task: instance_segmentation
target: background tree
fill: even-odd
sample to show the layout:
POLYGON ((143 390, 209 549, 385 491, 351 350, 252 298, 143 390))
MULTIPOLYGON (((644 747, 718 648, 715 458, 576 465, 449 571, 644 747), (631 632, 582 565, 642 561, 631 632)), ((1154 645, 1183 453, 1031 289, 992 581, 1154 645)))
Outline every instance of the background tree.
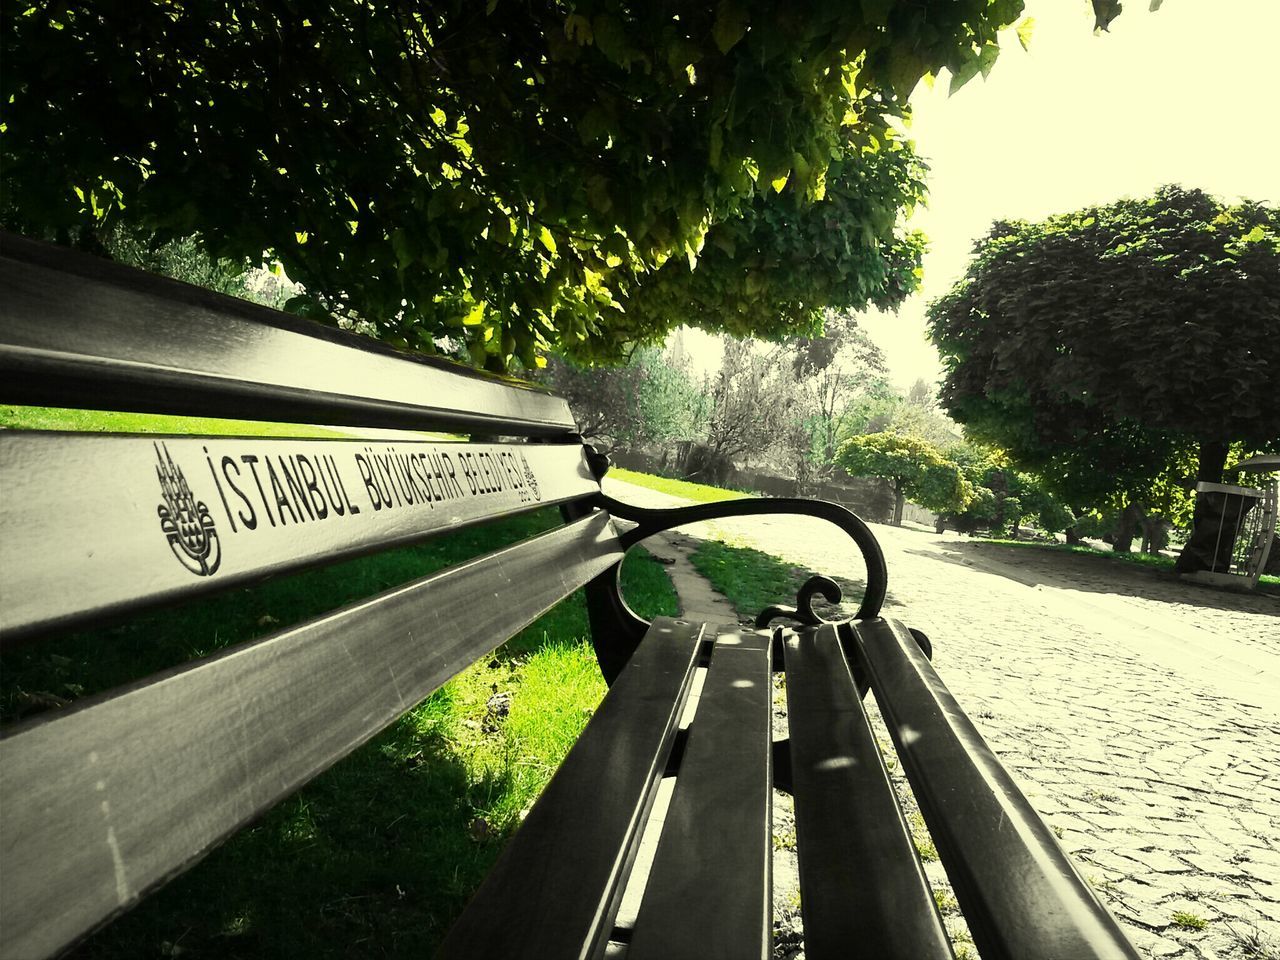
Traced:
POLYGON ((901 525, 905 498, 937 512, 961 509, 973 496, 972 489, 955 463, 945 458, 933 445, 918 437, 888 433, 852 437, 841 446, 836 460, 852 475, 882 478, 889 483, 895 497, 893 525, 901 525))
POLYGON ((1194 451, 1197 479, 1219 482, 1233 440, 1259 450, 1280 439, 1280 395, 1272 387, 1280 358, 1280 220, 1275 209, 1249 202, 1228 206, 1199 191, 1166 186, 1152 197, 1079 210, 1037 223, 998 223, 977 246, 964 279, 929 308, 930 330, 947 366, 941 402, 972 438, 997 445, 1071 503, 1142 502, 1194 451))
POLYGON ((884 356, 851 314, 827 310, 821 335, 815 337, 790 339, 782 343, 776 389, 790 413, 765 458, 781 474, 795 478, 797 495, 809 494, 814 484, 830 477, 839 443, 852 432, 849 425, 856 416, 859 399, 883 386, 885 370, 884 356))
POLYGON ((704 446, 695 452, 687 466, 689 473, 711 483, 725 482, 735 459, 764 451, 777 442, 787 428, 797 407, 797 400, 783 371, 782 353, 776 348, 764 349, 756 342, 725 337, 721 366, 718 372, 704 383, 703 392, 708 404, 704 446))
POLYGON ((640 348, 625 365, 606 367, 582 367, 557 356, 551 356, 542 378, 566 398, 582 435, 604 452, 657 442, 690 439, 700 430, 703 415, 701 392, 683 365, 657 348, 640 348))
POLYGON ((547 345, 593 358, 620 358, 632 343, 657 340, 688 309, 690 322, 742 332, 808 332, 823 302, 889 304, 911 285, 919 243, 897 233, 898 213, 919 197, 918 164, 890 132, 918 78, 946 66, 956 85, 991 67, 998 53, 997 30, 1020 15, 1022 0, 930 5, 927 18, 917 0, 847 3, 730 0, 701 6, 597 0, 569 8, 557 3, 366 3, 347 0, 293 4, 196 0, 176 5, 136 0, 4 6, 0 63, 2 219, 11 229, 93 247, 101 227, 116 221, 164 241, 196 235, 215 260, 278 261, 306 290, 291 309, 363 322, 389 341, 430 352, 441 338, 466 344, 474 362, 501 368, 515 356, 528 366, 547 345), (706 257, 707 273, 681 274, 706 257))

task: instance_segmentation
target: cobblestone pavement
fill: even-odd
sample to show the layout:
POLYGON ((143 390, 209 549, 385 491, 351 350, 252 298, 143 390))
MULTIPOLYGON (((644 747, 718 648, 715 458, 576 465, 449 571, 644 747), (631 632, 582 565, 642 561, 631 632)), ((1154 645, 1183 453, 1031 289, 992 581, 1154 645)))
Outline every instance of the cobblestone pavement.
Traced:
MULTIPOLYGON (((1167 580, 1148 570, 972 543, 953 535, 875 525, 891 571, 888 612, 931 635, 939 672, 1092 884, 1115 912, 1144 956, 1165 958, 1280 959, 1280 598, 1232 595, 1167 580)), ((856 580, 862 571, 843 535, 819 521, 757 517, 690 527, 688 533, 746 542, 816 571, 856 580)), ((671 503, 652 492, 616 482, 616 495, 633 503, 671 503)))

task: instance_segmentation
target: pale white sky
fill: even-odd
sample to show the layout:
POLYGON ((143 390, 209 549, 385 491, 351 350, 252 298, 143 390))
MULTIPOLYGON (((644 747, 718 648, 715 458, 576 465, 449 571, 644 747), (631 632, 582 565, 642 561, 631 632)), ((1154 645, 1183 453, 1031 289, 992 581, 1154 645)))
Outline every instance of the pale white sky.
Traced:
MULTIPOLYGON (((1149 194, 1162 184, 1177 182, 1222 196, 1280 203, 1280 95, 1275 54, 1280 42, 1280 0, 1166 0, 1156 13, 1134 0, 1106 34, 1094 37, 1090 4, 1084 0, 1029 0, 1025 14, 1036 19, 1029 52, 1023 51, 1011 29, 1002 39, 1002 53, 987 81, 978 76, 951 98, 947 94, 949 80, 944 73, 931 91, 922 82, 913 95, 914 120, 910 131, 919 152, 930 164, 928 209, 918 210, 911 223, 930 236, 923 289, 894 314, 867 314, 863 324, 887 355, 893 382, 904 390, 919 377, 931 382, 942 376, 935 349, 924 338, 926 302, 945 292, 964 271, 971 245, 995 219, 1032 219, 1122 197, 1149 194)), ((685 347, 692 352, 711 341, 690 330, 685 347)))

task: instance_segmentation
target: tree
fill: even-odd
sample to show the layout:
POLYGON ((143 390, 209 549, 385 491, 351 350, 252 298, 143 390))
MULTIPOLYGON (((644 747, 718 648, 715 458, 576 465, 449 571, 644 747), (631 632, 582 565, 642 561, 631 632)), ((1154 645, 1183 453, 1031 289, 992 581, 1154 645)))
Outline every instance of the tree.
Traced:
POLYGON ((551 356, 543 378, 567 399, 582 435, 604 452, 660 441, 691 438, 700 426, 700 392, 683 367, 674 364, 661 350, 642 347, 625 366, 585 368, 559 357, 551 356))
POLYGON ((704 384, 703 392, 708 401, 704 447, 695 453, 689 467, 690 475, 699 475, 714 483, 725 481, 733 460, 748 454, 761 452, 777 442, 786 430, 798 403, 789 381, 783 374, 782 353, 778 348, 764 349, 758 342, 725 337, 720 370, 704 384))
POLYGON ((795 477, 797 494, 807 493, 814 483, 830 477, 839 443, 850 433, 850 421, 857 416, 856 401, 882 384, 885 369, 883 354, 851 314, 825 311, 822 331, 818 336, 784 341, 780 356, 775 394, 784 398, 790 413, 770 452, 785 474, 795 477))
POLYGON ((279 262, 305 289, 290 309, 367 325, 387 341, 431 352, 440 338, 465 343, 474 362, 501 368, 515 357, 529 367, 547 346, 594 359, 619 359, 633 343, 654 341, 689 308, 689 320, 713 328, 774 334, 812 330, 822 304, 891 303, 912 285, 919 239, 897 234, 898 213, 919 197, 919 164, 890 131, 918 78, 946 66, 955 86, 990 69, 999 51, 997 29, 1019 17, 1022 0, 929 5, 927 18, 917 0, 838 3, 731 0, 699 6, 595 0, 583 4, 354 2, 292 4, 198 0, 174 5, 135 0, 5 6, 0 139, 4 223, 25 233, 93 246, 95 232, 116 221, 163 241, 196 235, 214 259, 279 262))
POLYGON ((892 433, 880 433, 852 437, 841 446, 836 460, 850 473, 856 476, 880 477, 888 482, 895 496, 893 525, 901 525, 904 501, 907 497, 924 507, 940 512, 960 509, 972 498, 972 489, 955 463, 947 459, 932 445, 922 438, 892 433))
POLYGON ((1262 449, 1280 438, 1280 395, 1272 388, 1280 357, 1280 214, 1256 203, 1224 204, 1199 191, 1170 186, 1147 198, 1084 209, 1035 223, 997 223, 977 245, 965 277, 929 308, 930 332, 945 361, 942 403, 972 438, 999 446, 1071 503, 1094 505, 1119 501, 1139 505, 1176 481, 1171 475, 1192 455, 1197 479, 1218 482, 1232 441, 1262 449))

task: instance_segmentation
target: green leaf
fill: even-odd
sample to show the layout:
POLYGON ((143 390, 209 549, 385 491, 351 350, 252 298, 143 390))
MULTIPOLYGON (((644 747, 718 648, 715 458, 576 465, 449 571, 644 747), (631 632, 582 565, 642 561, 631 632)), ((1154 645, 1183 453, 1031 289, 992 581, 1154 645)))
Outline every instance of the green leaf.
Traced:
POLYGON ((1000 49, 998 45, 994 44, 988 44, 983 46, 979 56, 979 64, 980 70, 984 79, 988 77, 993 66, 1000 53, 1000 49))
POLYGON ((1025 17, 1018 25, 1016 29, 1016 34, 1021 45, 1024 50, 1029 50, 1031 39, 1036 22, 1034 17, 1025 17))
POLYGON ((977 51, 970 50, 962 65, 957 69, 953 69, 948 95, 953 95, 974 77, 980 71, 980 60, 977 51))
POLYGON ((891 84, 898 95, 903 100, 907 99, 926 70, 925 62, 914 53, 904 48, 894 48, 891 54, 888 71, 891 84))
POLYGON ((553 255, 557 254, 557 246, 555 240, 548 227, 544 226, 540 228, 539 240, 545 249, 553 255))
POLYGON ((712 168, 718 170, 720 166, 723 145, 724 133, 723 128, 719 123, 713 126, 710 137, 709 159, 709 163, 712 168))
POLYGON ((749 20, 749 13, 746 8, 726 0, 722 0, 718 7, 712 31, 713 39, 721 53, 726 53, 739 42, 746 32, 749 20))

